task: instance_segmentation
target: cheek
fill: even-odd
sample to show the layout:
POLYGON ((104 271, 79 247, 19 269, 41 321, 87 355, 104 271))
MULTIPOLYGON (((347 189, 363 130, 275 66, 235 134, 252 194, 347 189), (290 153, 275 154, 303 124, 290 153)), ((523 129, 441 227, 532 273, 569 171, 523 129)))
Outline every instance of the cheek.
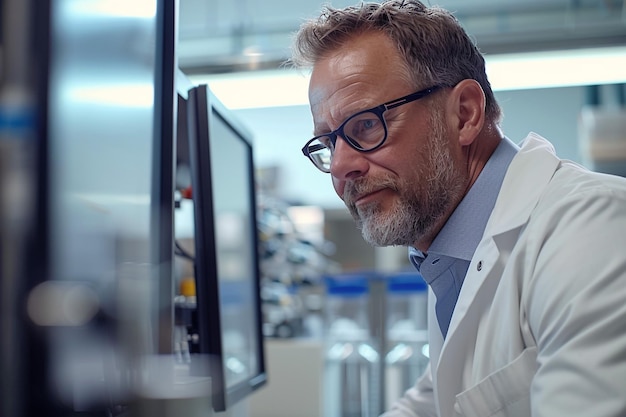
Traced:
POLYGON ((405 177, 409 173, 413 173, 418 168, 422 166, 424 158, 420 149, 416 149, 415 143, 408 140, 402 146, 390 147, 382 152, 376 157, 380 158, 376 161, 377 165, 390 174, 400 177, 405 177))

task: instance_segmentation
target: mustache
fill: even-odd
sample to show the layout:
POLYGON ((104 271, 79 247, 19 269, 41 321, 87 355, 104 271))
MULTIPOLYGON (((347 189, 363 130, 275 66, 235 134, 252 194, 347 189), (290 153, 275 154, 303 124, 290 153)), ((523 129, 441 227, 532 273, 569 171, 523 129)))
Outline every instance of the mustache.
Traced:
POLYGON ((398 192, 399 186, 395 180, 391 176, 385 175, 386 176, 373 177, 362 177, 346 182, 342 198, 345 204, 352 206, 355 200, 362 196, 384 188, 388 188, 398 192))

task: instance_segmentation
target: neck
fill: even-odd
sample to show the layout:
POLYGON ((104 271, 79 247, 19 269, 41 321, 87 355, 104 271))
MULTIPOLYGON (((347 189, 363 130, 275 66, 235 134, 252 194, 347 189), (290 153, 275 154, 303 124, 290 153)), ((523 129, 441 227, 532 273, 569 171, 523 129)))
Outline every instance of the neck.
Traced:
POLYGON ((494 124, 488 124, 484 126, 479 135, 464 151, 467 165, 468 179, 468 183, 465 194, 470 189, 475 182, 485 166, 487 162, 503 138, 502 132, 498 126, 494 124))

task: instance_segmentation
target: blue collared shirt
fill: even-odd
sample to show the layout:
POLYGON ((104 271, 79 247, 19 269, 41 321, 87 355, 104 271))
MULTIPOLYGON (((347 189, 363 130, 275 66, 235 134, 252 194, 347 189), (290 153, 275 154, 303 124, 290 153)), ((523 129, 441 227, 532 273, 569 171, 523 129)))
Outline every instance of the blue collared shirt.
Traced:
POLYGON ((436 312, 440 328, 445 339, 453 311, 472 257, 481 239, 494 206, 508 167, 519 147, 505 137, 499 144, 472 186, 433 241, 427 253, 422 252, 415 248, 409 246, 409 258, 411 262, 424 278, 437 297, 436 312))

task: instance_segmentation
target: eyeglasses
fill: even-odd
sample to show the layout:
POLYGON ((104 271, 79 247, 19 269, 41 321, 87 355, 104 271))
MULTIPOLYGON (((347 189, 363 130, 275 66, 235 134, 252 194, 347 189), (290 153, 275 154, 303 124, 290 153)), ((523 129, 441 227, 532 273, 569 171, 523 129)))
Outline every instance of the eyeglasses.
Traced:
POLYGON ((343 139, 354 149, 360 152, 371 152, 381 147, 387 139, 388 131, 384 115, 386 111, 423 98, 441 88, 441 86, 433 86, 385 103, 370 109, 361 111, 349 117, 334 131, 315 137, 308 141, 302 149, 303 154, 311 160, 316 167, 325 173, 329 173, 336 142, 339 136, 343 139))

